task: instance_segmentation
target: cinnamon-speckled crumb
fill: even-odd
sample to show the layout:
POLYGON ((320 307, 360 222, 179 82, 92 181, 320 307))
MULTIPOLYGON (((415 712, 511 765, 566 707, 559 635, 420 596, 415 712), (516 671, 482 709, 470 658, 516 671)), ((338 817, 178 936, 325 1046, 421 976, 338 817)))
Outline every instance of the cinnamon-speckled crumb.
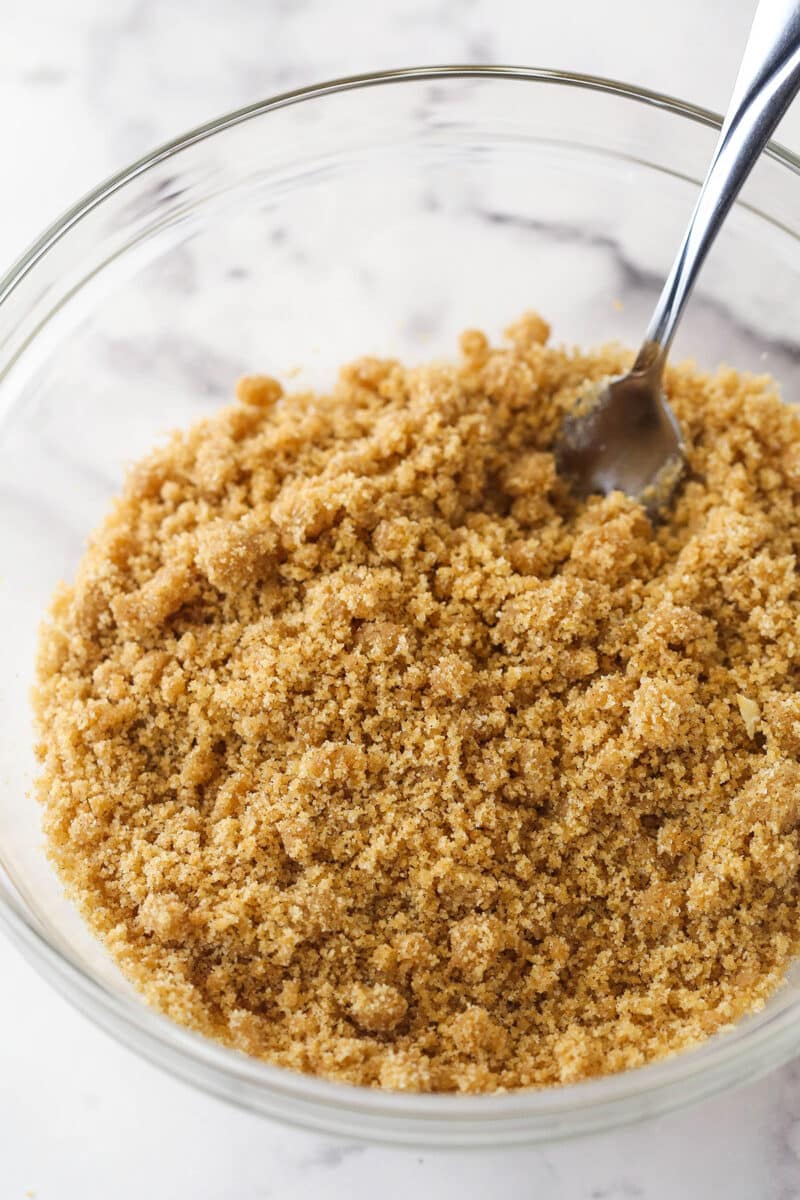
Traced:
POLYGON ((630 355, 612 347, 588 354, 547 347, 547 324, 531 313, 510 330, 507 348, 494 348, 475 330, 463 335, 461 365, 414 368, 367 357, 345 368, 332 396, 285 395, 273 379, 252 376, 238 385, 240 403, 178 435, 131 470, 124 492, 92 540, 73 586, 60 588, 42 634, 35 699, 42 767, 38 785, 50 851, 72 898, 147 999, 180 1022, 280 1065, 360 1084, 411 1090, 491 1091, 561 1083, 632 1067, 695 1043, 764 1003, 800 946, 798 883, 800 804, 800 587, 800 417, 778 401, 767 379, 673 367, 665 387, 688 438, 690 471, 667 520, 654 529, 639 506, 619 494, 576 502, 555 473, 551 450, 555 430, 582 385, 623 369, 630 355))

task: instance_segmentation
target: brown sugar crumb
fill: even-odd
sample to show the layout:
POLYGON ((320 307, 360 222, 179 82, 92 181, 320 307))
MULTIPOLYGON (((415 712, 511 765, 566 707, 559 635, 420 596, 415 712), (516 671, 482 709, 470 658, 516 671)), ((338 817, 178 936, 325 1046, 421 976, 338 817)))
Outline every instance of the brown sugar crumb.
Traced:
POLYGON ((241 377, 236 386, 236 395, 238 400, 245 404, 253 405, 259 408, 270 408, 283 396, 283 389, 280 383, 270 376, 255 375, 241 377))
POLYGON ((408 1003, 396 989, 386 983, 378 983, 373 985, 356 984, 351 990, 349 1000, 349 1008, 352 1018, 360 1029, 374 1033, 387 1033, 392 1031, 403 1019, 408 1009, 408 1003))
POLYGON ((665 388, 688 437, 690 470, 671 510, 657 527, 624 495, 575 499, 556 474, 551 449, 560 420, 584 386, 626 368, 631 356, 615 347, 589 353, 550 347, 546 322, 529 313, 497 348, 475 330, 462 336, 462 363, 412 368, 369 357, 349 366, 331 395, 287 395, 267 376, 242 380, 238 404, 185 431, 131 470, 125 489, 88 548, 73 586, 60 588, 42 632, 35 699, 41 769, 38 787, 50 852, 71 896, 146 999, 179 1021, 269 1062, 354 1083, 412 1091, 486 1091, 558 1084, 640 1065, 698 1042, 763 1004, 800 948, 800 582, 800 416, 781 403, 765 378, 670 368, 665 388))
POLYGON ((748 736, 753 738, 759 726, 761 717, 759 705, 753 700, 738 693, 736 699, 739 710, 747 732, 748 736))

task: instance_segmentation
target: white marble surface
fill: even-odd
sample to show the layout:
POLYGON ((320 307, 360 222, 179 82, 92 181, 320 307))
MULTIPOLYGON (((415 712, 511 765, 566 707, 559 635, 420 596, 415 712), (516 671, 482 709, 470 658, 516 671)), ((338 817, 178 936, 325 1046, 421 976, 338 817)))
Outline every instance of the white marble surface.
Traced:
MULTIPOLYGON (((219 112, 303 83, 357 71, 435 61, 505 61, 564 67, 625 78, 715 107, 723 107, 752 8, 751 0, 675 0, 656 22, 652 5, 635 0, 578 0, 558 6, 536 0, 215 0, 0 0, 0 148, 5 166, 0 205, 0 265, 10 260, 78 194, 155 143, 219 112)), ((262 1197, 402 1197, 412 1190, 447 1200, 494 1195, 579 1200, 714 1200, 789 1200, 800 1195, 800 1063, 696 1110, 595 1139, 536 1151, 459 1156, 348 1145, 271 1125, 192 1091, 132 1056, 68 1008, 0 938, 0 1200, 106 1200, 173 1200, 255 1200, 262 1197)), ((800 107, 786 121, 781 139, 800 149, 800 107)))

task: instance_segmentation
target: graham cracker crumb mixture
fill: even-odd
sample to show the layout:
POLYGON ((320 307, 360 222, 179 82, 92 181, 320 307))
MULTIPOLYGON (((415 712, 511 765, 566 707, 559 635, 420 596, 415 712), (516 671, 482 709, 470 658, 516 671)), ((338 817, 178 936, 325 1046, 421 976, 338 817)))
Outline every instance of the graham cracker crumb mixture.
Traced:
POLYGON ((577 502, 554 472, 554 432, 583 382, 625 369, 631 356, 615 347, 588 353, 547 347, 547 325, 529 314, 495 350, 478 331, 463 335, 461 364, 413 368, 367 357, 344 369, 332 396, 284 395, 275 380, 255 376, 239 383, 239 403, 178 435, 131 470, 123 493, 86 551, 74 585, 59 590, 42 634, 35 701, 42 767, 38 786, 51 853, 72 898, 145 997, 168 1015, 232 1046, 293 1069, 393 1089, 477 1092, 563 1083, 636 1066, 695 1043, 764 1003, 800 947, 800 584, 800 416, 779 401, 764 378, 672 368, 665 387, 689 440, 690 472, 666 521, 653 529, 640 506, 619 494, 577 502))

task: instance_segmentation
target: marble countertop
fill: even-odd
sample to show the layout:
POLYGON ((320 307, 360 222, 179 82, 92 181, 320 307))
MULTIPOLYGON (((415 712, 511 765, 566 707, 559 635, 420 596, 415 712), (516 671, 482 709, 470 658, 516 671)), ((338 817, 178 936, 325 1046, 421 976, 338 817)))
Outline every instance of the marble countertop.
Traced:
MULTIPOLYGON (((297 0, 143 0, 6 0, 0 44, 0 146, 6 166, 0 211, 0 266, 4 266, 76 196, 156 143, 221 112, 285 89, 341 74, 428 62, 519 62, 616 76, 717 108, 724 107, 753 7, 752 0, 674 0, 656 28, 652 7, 635 0, 580 0, 556 7, 538 0, 297 0)), ((178 1083, 123 1049, 68 1007, 0 937, 0 1200, 135 1200, 299 1199, 314 1196, 398 1199, 415 1190, 444 1200, 494 1195, 577 1200, 714 1200, 789 1200, 800 1195, 800 1061, 747 1088, 687 1112, 593 1139, 538 1150, 463 1155, 359 1146, 285 1129, 227 1107, 178 1083)), ((800 106, 787 117, 779 139, 800 150, 800 106)))

